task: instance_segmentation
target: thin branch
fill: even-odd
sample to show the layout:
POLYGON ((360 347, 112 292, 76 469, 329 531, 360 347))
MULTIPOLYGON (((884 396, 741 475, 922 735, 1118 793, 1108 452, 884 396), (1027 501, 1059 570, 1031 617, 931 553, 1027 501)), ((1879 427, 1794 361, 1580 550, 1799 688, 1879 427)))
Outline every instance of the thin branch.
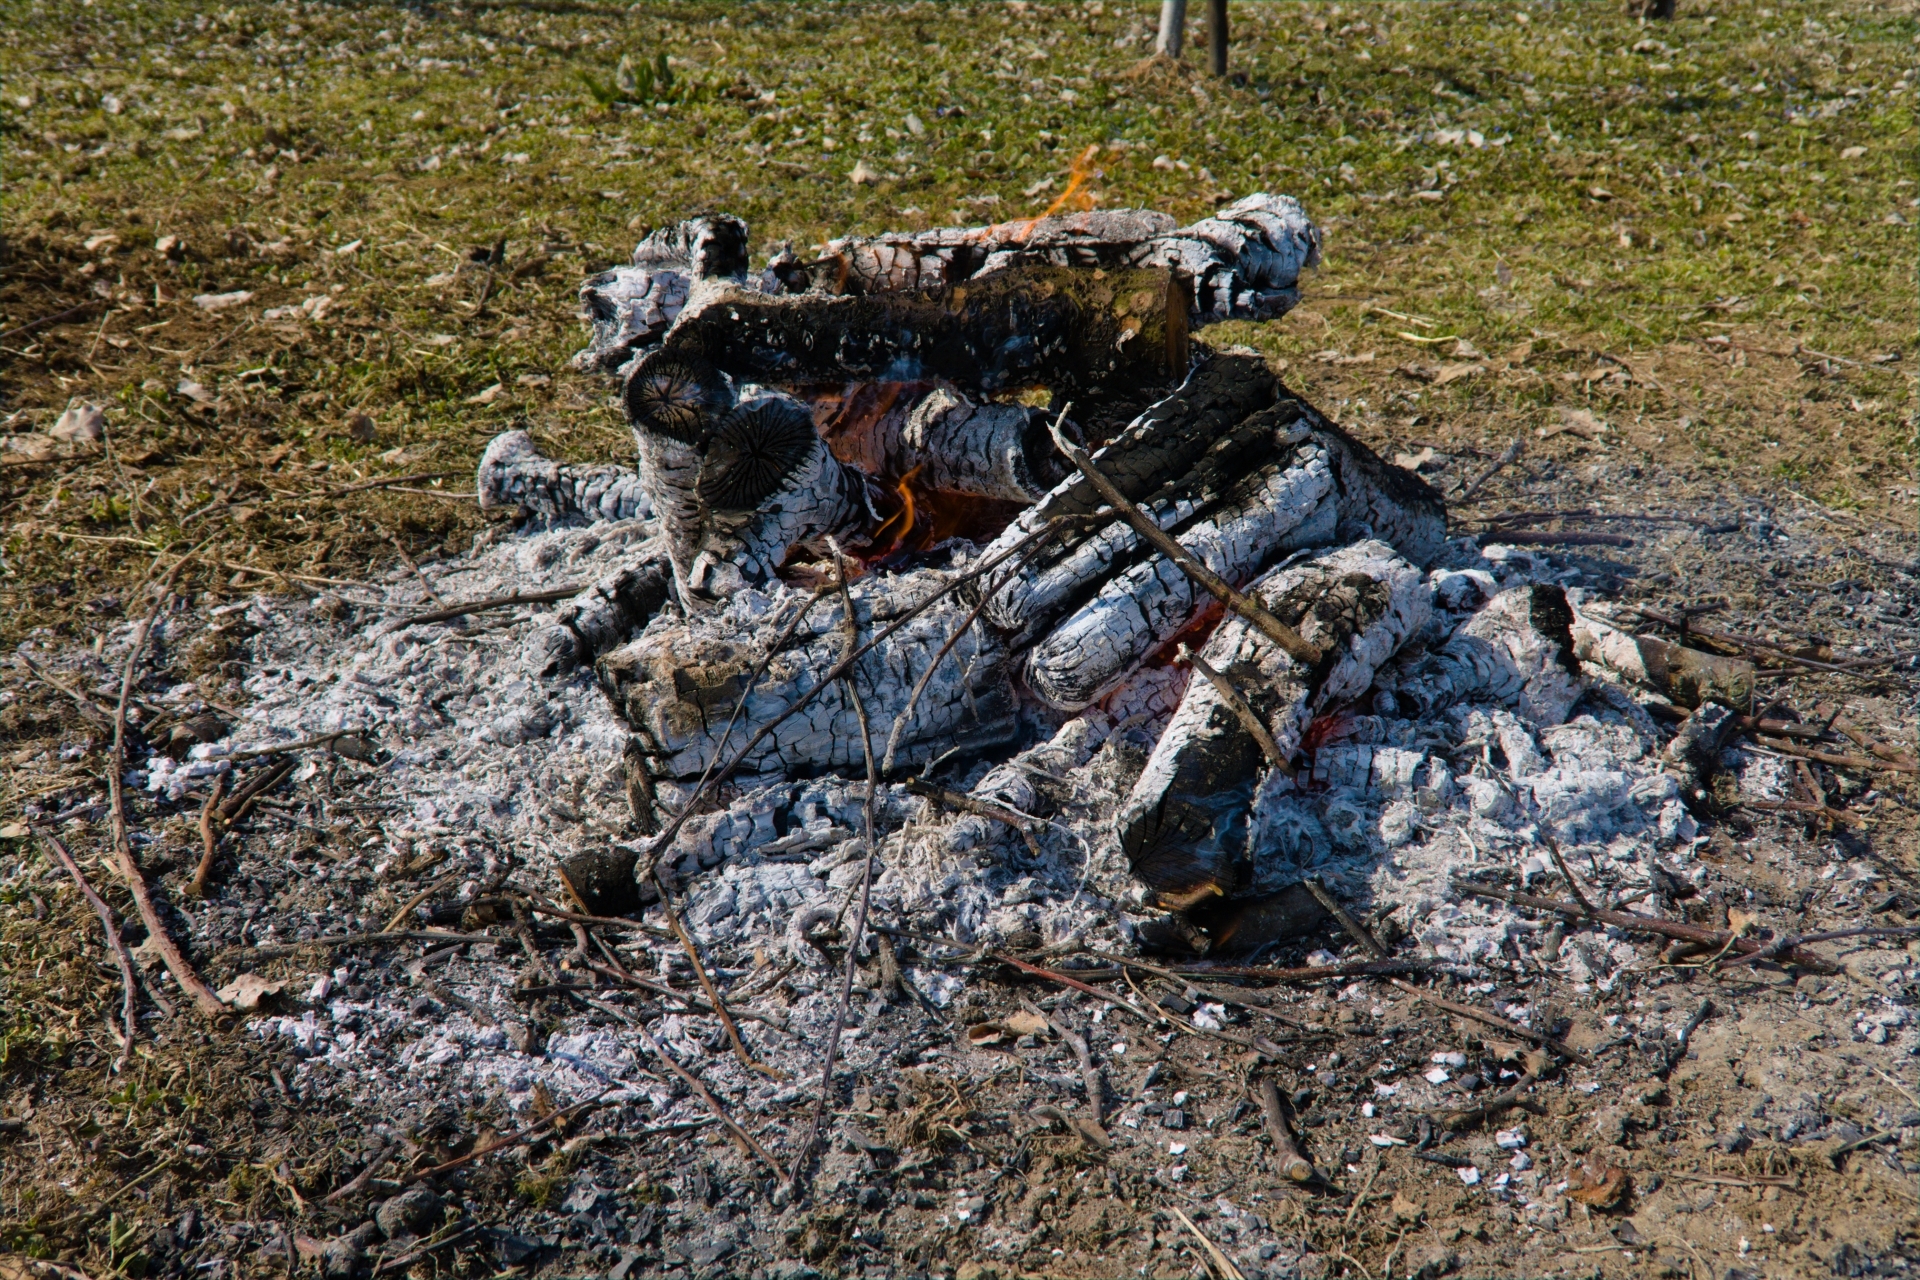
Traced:
POLYGON ((193 876, 188 891, 191 896, 198 897, 204 896, 214 865, 219 836, 215 821, 216 811, 224 794, 227 774, 219 774, 216 778, 203 807, 199 820, 199 829, 203 846, 202 856, 193 876))
POLYGON ((636 1025, 636 1031, 653 1054, 674 1074, 695 1091, 709 1110, 728 1130, 745 1149, 761 1160, 771 1169, 783 1188, 791 1185, 792 1179, 766 1148, 732 1118, 699 1078, 673 1059, 658 1042, 644 1025, 636 1025))
MULTIPOLYGON (((1602 924, 1696 943, 1709 948, 1719 948, 1731 942, 1731 950, 1744 955, 1765 949, 1769 944, 1707 927, 1608 909, 1589 910, 1575 904, 1471 881, 1454 881, 1457 888, 1470 894, 1508 902, 1513 905, 1554 912, 1572 919, 1590 919, 1602 924)), ((1775 957, 1823 972, 1834 972, 1832 962, 1814 953, 1803 951, 1797 945, 1775 957)))
POLYGON ((845 612, 846 648, 849 664, 843 678, 859 724, 867 774, 867 788, 864 807, 864 839, 862 877, 853 930, 846 957, 842 985, 824 1057, 821 1086, 807 1135, 794 1159, 790 1180, 798 1182, 817 1142, 833 1095, 833 1073, 848 1011, 870 904, 872 868, 877 849, 875 810, 878 777, 869 719, 857 685, 857 668, 851 664, 859 644, 858 620, 850 590, 847 561, 837 542, 830 542, 836 561, 839 592, 845 612))
POLYGON ((112 714, 94 702, 83 693, 42 668, 23 650, 17 654, 35 677, 71 698, 83 713, 104 727, 113 724, 112 714))
POLYGON ((582 584, 540 591, 517 593, 450 605, 442 608, 410 615, 399 623, 403 627, 452 620, 472 613, 527 604, 549 603, 569 599, 581 593, 587 588, 582 584))
POLYGON ((126 768, 126 713, 134 681, 134 672, 145 649, 153 624, 172 596, 173 586, 184 567, 194 558, 191 551, 178 560, 157 592, 155 602, 136 634, 123 669, 119 698, 115 713, 108 779, 112 814, 112 849, 118 870, 132 894, 140 916, 168 968, 202 1015, 212 1019, 226 1016, 228 1009, 202 980, 168 932, 149 887, 131 852, 122 778, 126 768))
POLYGON ((1297 1183, 1312 1182, 1315 1176, 1314 1167, 1301 1150, 1289 1126, 1276 1081, 1270 1074, 1262 1077, 1255 1092, 1264 1110, 1269 1134, 1273 1141, 1282 1172, 1290 1180, 1297 1183))
POLYGON ((1316 878, 1308 878, 1303 881, 1306 888, 1352 938, 1377 960, 1390 958, 1389 953, 1371 932, 1358 923, 1316 878))
POLYGON ((1234 612, 1242 616, 1298 662, 1310 667, 1321 661, 1322 651, 1274 616, 1257 601, 1244 594, 1201 563, 1135 505, 1096 467, 1087 453, 1074 444, 1060 431, 1066 408, 1050 427, 1056 448, 1074 464, 1100 494, 1141 537, 1167 557, 1169 561, 1234 612))
POLYGON ((921 778, 915 777, 907 779, 905 786, 910 793, 921 796, 947 808, 989 819, 1013 828, 1022 838, 1034 858, 1040 859, 1043 853, 1027 822, 1014 811, 938 785, 921 778))
POLYGON ((1178 657, 1206 678, 1256 741, 1271 765, 1278 769, 1290 771, 1290 766, 1269 730, 1234 684, 1183 642, 1178 648, 1178 657))
POLYGON ((79 888, 100 919, 110 950, 114 953, 121 975, 123 986, 122 1016, 124 1026, 122 1052, 113 1069, 118 1072, 132 1049, 137 1030, 136 988, 135 966, 110 909, 95 891, 66 847, 54 832, 36 827, 35 832, 55 854, 57 859, 79 888))
POLYGON ((784 1072, 758 1061, 747 1048, 727 1007, 698 953, 697 947, 674 908, 671 895, 656 866, 651 877, 671 930, 688 956, 696 976, 713 1007, 713 1011, 724 1027, 735 1054, 746 1068, 783 1081, 788 1078, 784 1072))
POLYGON ((1551 1048, 1570 1060, 1591 1067, 1593 1059, 1553 1036, 1529 1028, 1474 1007, 1437 997, 1399 978, 1387 978, 1390 984, 1420 1000, 1447 1011, 1551 1048))
POLYGON ((1453 501, 1463 503, 1470 501, 1479 491, 1500 472, 1517 461, 1523 453, 1525 445, 1524 436, 1516 436, 1514 440, 1495 462, 1467 485, 1453 501))

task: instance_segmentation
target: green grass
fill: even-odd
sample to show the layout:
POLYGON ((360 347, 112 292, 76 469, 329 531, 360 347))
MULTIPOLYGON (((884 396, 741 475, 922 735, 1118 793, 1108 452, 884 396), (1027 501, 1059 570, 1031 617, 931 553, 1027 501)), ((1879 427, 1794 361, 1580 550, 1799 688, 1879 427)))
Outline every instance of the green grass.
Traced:
MULTIPOLYGON (((623 257, 643 229, 714 207, 748 218, 757 244, 808 247, 845 232, 1015 218, 1040 211, 1065 188, 1071 159, 1095 143, 1093 199, 1196 216, 1256 187, 1299 195, 1326 233, 1326 266, 1305 284, 1310 305, 1281 323, 1219 332, 1266 348, 1365 432, 1439 417, 1471 439, 1506 433, 1571 398, 1652 422, 1646 448, 1766 478, 1784 445, 1827 497, 1898 509, 1914 445, 1906 411, 1914 323, 1913 24, 1893 3, 1686 4, 1674 23, 1639 25, 1608 5, 1235 4, 1231 81, 1167 70, 1136 76, 1156 8, 1152 3, 839 5, 682 3, 387 6, 256 2, 216 9, 103 1, 14 5, 16 38, 0 50, 9 273, 0 284, 0 329, 46 318, 104 292, 117 307, 0 340, 6 429, 44 428, 72 395, 112 403, 124 448, 157 450, 158 488, 109 473, 0 500, 0 518, 166 545, 190 513, 238 484, 255 521, 244 532, 272 563, 314 571, 391 552, 360 513, 422 545, 457 546, 476 517, 449 502, 367 502, 330 524, 285 510, 286 473, 330 462, 347 476, 470 466, 489 434, 524 419, 562 453, 619 456, 630 446, 603 387, 563 369, 581 339, 572 294, 582 276, 623 257), (1414 390, 1393 379, 1397 362, 1458 357, 1404 336, 1459 336, 1495 359, 1531 342, 1533 376, 1414 390), (1679 351, 1697 367, 1616 388, 1594 377, 1596 359, 1679 351), (1808 350, 1843 357, 1838 391, 1779 361, 1808 350), (1715 368, 1703 338, 1732 334, 1766 369, 1715 368), (257 296, 242 308, 203 314, 184 300, 244 288, 257 296), (1313 353, 1378 355, 1331 383, 1313 353), (331 303, 318 320, 262 318, 325 293, 331 303), (189 376, 221 398, 215 412, 196 410, 177 388, 189 376), (505 242, 491 285, 475 257, 505 242)), ((28 532, 5 544, 16 584, 41 573, 28 532)), ((87 552, 115 573, 151 555, 125 547, 87 552)))

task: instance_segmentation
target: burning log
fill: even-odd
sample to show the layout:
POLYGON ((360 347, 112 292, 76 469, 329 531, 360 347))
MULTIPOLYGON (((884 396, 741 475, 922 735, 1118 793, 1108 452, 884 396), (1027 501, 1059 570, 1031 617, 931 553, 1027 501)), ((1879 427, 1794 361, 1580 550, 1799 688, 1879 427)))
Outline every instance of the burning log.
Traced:
POLYGON ((1012 268, 1043 266, 1105 270, 1160 267, 1190 281, 1188 327, 1230 319, 1274 319, 1298 303, 1298 275, 1319 261, 1319 232, 1292 198, 1257 192, 1184 229, 1160 212, 1141 210, 1092 211, 978 227, 836 239, 817 262, 802 262, 789 251, 778 256, 758 278, 748 278, 747 225, 727 215, 704 216, 653 232, 636 247, 630 264, 593 276, 579 291, 592 339, 573 361, 578 368, 615 373, 639 353, 658 347, 695 294, 730 288, 736 293, 862 296, 947 289, 1012 268))
MULTIPOLYGON (((1381 665, 1426 622, 1431 602, 1418 571, 1383 541, 1365 540, 1278 570, 1250 590, 1267 608, 1323 651, 1320 667, 1304 670, 1273 642, 1238 617, 1226 619, 1201 651, 1207 662, 1236 683, 1283 753, 1291 759, 1312 716, 1328 703, 1364 693, 1381 665)), ((1184 907, 1240 889, 1252 881, 1252 862, 1266 853, 1265 820, 1291 782, 1283 772, 1265 770, 1261 747, 1212 682, 1193 680, 1136 782, 1118 824, 1120 843, 1135 874, 1169 906, 1184 907)))
POLYGON ((1026 504, 1039 500, 1066 473, 1049 441, 1046 411, 1016 404, 978 403, 947 387, 935 383, 883 382, 856 384, 830 408, 819 429, 837 459, 867 474, 897 478, 912 476, 928 489, 1026 504))
POLYGON ((1194 284, 1190 322, 1196 325, 1231 319, 1274 319, 1297 304, 1300 272, 1319 263, 1319 233, 1292 198, 1255 193, 1188 227, 1176 229, 1168 215, 1142 210, 1095 211, 973 228, 953 228, 833 240, 820 261, 775 270, 787 290, 864 294, 950 286, 1011 267, 1038 264, 1087 268, 1158 267, 1176 271, 1194 284))

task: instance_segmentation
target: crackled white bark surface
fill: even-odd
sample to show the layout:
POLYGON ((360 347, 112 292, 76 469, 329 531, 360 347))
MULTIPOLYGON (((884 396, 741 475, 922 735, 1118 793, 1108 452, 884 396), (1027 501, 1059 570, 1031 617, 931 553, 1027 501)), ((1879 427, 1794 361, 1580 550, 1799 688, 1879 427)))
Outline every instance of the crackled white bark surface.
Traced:
POLYGON ((1398 664, 1382 673, 1376 707, 1380 712, 1424 719, 1470 698, 1494 701, 1518 711, 1533 724, 1560 724, 1586 688, 1571 633, 1572 613, 1563 590, 1552 585, 1533 585, 1500 593, 1460 626, 1438 649, 1409 664, 1398 664))
MULTIPOLYGON (((1241 618, 1229 617, 1202 650, 1202 657, 1236 683, 1287 758, 1294 756, 1310 718, 1330 702, 1355 697, 1367 688, 1379 667, 1428 620, 1431 595, 1416 569, 1382 541, 1366 540, 1278 569, 1249 592, 1326 654, 1316 669, 1305 669, 1241 618)), ((1247 826, 1260 826, 1260 815, 1252 812, 1256 786, 1265 769, 1258 744, 1210 681, 1194 680, 1150 755, 1118 821, 1119 842, 1137 876, 1169 902, 1191 902, 1233 889, 1247 874, 1247 826)))
MULTIPOLYGON (((650 769, 658 778, 695 778, 718 753, 723 764, 759 730, 814 688, 848 650, 844 614, 836 596, 815 604, 788 644, 770 656, 766 649, 807 594, 783 586, 770 594, 743 590, 716 611, 689 620, 661 617, 633 641, 600 659, 599 678, 642 742, 650 769), (738 722, 722 748, 726 721, 745 696, 738 722), (763 661, 767 670, 749 694, 748 685, 763 661)), ((955 747, 992 745, 1009 739, 1016 729, 1005 647, 986 628, 977 625, 967 631, 939 666, 903 731, 897 761, 914 766, 955 747)), ((828 771, 865 771, 858 717, 842 681, 834 681, 805 710, 779 726, 742 766, 742 772, 796 776, 828 771)), ((861 659, 853 671, 877 741, 884 743, 905 706, 909 690, 969 611, 950 596, 931 606, 861 659)), ((862 642, 943 584, 939 575, 926 572, 863 580, 851 588, 862 642)))
POLYGON ((632 469, 614 466, 580 466, 558 462, 539 453, 528 432, 510 431, 495 437, 484 452, 475 475, 478 503, 483 512, 514 507, 522 508, 533 527, 541 528, 564 524, 648 518, 653 512, 640 476, 632 469))

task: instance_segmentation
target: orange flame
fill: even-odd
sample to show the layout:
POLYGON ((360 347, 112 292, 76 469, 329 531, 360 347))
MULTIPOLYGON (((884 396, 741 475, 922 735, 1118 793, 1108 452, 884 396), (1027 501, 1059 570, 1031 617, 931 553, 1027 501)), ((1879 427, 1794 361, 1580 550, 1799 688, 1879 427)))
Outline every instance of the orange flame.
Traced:
POLYGON ((1051 216, 1072 202, 1075 209, 1090 210, 1094 204, 1092 197, 1083 190, 1091 180, 1099 175, 1100 171, 1091 167, 1091 161, 1099 150, 1099 144, 1089 144, 1071 164, 1067 186, 1040 216, 1041 221, 1051 216))
POLYGON ((899 479, 896 485, 896 492, 902 506, 879 525, 875 532, 869 548, 863 557, 869 561, 878 560, 902 547, 914 530, 916 513, 913 482, 922 470, 922 466, 916 466, 899 479))

